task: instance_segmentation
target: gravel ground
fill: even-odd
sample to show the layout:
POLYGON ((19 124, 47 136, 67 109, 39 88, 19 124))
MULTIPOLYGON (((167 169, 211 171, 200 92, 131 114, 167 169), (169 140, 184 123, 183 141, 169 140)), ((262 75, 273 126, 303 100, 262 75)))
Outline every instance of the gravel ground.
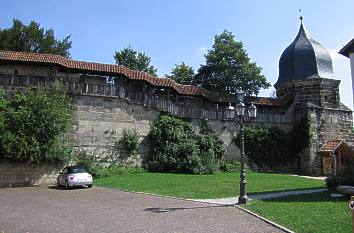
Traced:
POLYGON ((157 232, 199 232, 239 232, 246 233, 251 232, 274 233, 283 231, 233 206, 222 206, 214 204, 195 202, 184 200, 141 194, 125 192, 113 189, 95 187, 91 189, 79 189, 65 190, 54 187, 29 187, 25 188, 6 188, 0 189, 0 233, 33 232, 37 233, 46 232, 71 232, 157 232))

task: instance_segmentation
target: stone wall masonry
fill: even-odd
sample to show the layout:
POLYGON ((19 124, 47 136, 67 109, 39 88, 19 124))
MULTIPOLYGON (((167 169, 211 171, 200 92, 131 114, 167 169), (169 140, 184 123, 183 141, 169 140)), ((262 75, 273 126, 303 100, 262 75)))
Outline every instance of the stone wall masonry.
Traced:
MULTIPOLYGON (((227 149, 229 158, 239 159, 239 150, 231 141, 238 127, 223 119, 223 109, 219 104, 220 109, 212 103, 202 101, 202 98, 192 98, 188 96, 176 96, 164 99, 162 93, 157 93, 160 89, 152 87, 146 87, 137 81, 128 82, 125 78, 118 78, 119 95, 108 95, 100 93, 82 92, 85 84, 104 86, 107 77, 93 74, 84 74, 60 70, 54 66, 49 67, 0 64, 0 74, 10 77, 11 83, 4 82, 0 87, 5 90, 24 90, 32 85, 32 79, 38 78, 38 85, 43 81, 49 83, 54 81, 52 77, 58 77, 75 90, 72 94, 74 103, 77 108, 74 127, 72 134, 77 142, 77 149, 105 158, 122 163, 132 163, 139 164, 149 150, 145 137, 149 131, 151 122, 158 116, 160 108, 183 117, 189 117, 195 122, 194 126, 198 127, 203 116, 209 118, 208 124, 223 139, 227 149), (124 128, 138 130, 141 142, 138 158, 131 158, 119 142, 124 128), (141 95, 144 88, 146 92, 151 94, 153 90, 157 91, 154 96, 141 95), (13 82, 15 78, 26 80, 25 85, 13 82), (139 101, 133 97, 138 94, 146 99, 139 101), (180 98, 183 103, 177 106, 173 101, 180 98), (132 89, 133 86, 139 86, 141 89, 132 89)), ((259 112, 257 120, 252 124, 259 125, 276 126, 285 129, 291 127, 293 112, 282 109, 259 106, 259 112)))
MULTIPOLYGON (((140 164, 150 149, 145 139, 153 120, 157 118, 160 110, 165 110, 177 116, 190 118, 194 127, 199 127, 202 119, 208 119, 207 123, 223 140, 227 149, 227 157, 233 159, 239 159, 240 155, 237 147, 232 143, 232 139, 239 129, 238 125, 224 119, 224 111, 227 103, 215 103, 198 96, 179 95, 169 88, 159 88, 138 80, 130 80, 123 75, 108 77, 98 74, 67 70, 54 66, 42 66, 18 64, 0 64, 0 88, 7 90, 22 90, 34 86, 48 86, 59 79, 68 85, 74 104, 77 108, 72 134, 77 144, 77 149, 120 163, 127 163, 140 164), (127 154, 120 142, 123 128, 130 129, 137 129, 142 143, 139 150, 139 156, 134 158, 127 154), (114 84, 107 82, 108 78, 114 78, 114 84)), ((340 137, 351 145, 354 141, 352 130, 352 116, 349 110, 339 104, 339 80, 315 78, 298 81, 292 81, 282 84, 277 90, 278 97, 293 94, 294 98, 292 105, 274 106, 263 105, 257 106, 258 110, 257 119, 250 125, 278 127, 288 132, 293 128, 298 115, 304 115, 309 116, 311 123, 312 142, 310 147, 303 151, 301 161, 303 170, 307 174, 320 174, 322 163, 316 152, 327 140, 340 137)))
POLYGON ((143 105, 129 103, 128 100, 116 98, 105 98, 93 96, 80 96, 73 97, 74 103, 77 107, 75 123, 73 134, 78 145, 79 149, 83 150, 88 153, 122 163, 140 163, 148 151, 146 143, 144 139, 148 133, 150 128, 150 123, 158 116, 158 112, 143 107, 143 105), (137 129, 142 143, 139 152, 140 158, 132 158, 128 155, 119 141, 122 136, 123 128, 128 129, 137 129))
POLYGON ((302 169, 304 174, 318 175, 322 175, 323 168, 322 161, 322 154, 319 152, 322 146, 329 140, 335 139, 339 139, 343 140, 351 146, 353 145, 354 141, 353 129, 352 122, 352 113, 348 111, 343 111, 334 109, 330 109, 308 108, 308 117, 311 123, 310 129, 311 141, 310 145, 303 155, 302 160, 302 169))
MULTIPOLYGON (((141 104, 130 103, 129 100, 112 97, 90 96, 92 95, 76 95, 73 99, 77 109, 75 119, 75 124, 73 134, 79 148, 90 154, 98 155, 102 158, 123 163, 131 163, 140 164, 149 151, 149 146, 146 141, 146 136, 150 129, 150 125, 157 117, 159 113, 157 110, 145 107, 141 104), (139 133, 141 144, 138 158, 132 158, 128 155, 119 141, 122 136, 122 131, 124 128, 129 129, 137 129, 139 133)), ((232 138, 239 131, 239 126, 233 122, 221 120, 207 120, 207 125, 223 139, 227 152, 227 158, 239 160, 240 156, 239 150, 232 142, 232 138)), ((253 122, 252 125, 257 126, 268 126, 279 127, 286 131, 290 130, 293 126, 292 124, 276 123, 253 122)), ((198 128, 203 120, 199 118, 192 118, 191 122, 194 128, 198 128)))
POLYGON ((36 164, 29 164, 20 162, 1 160, 0 163, 0 187, 10 187, 25 186, 45 184, 56 184, 56 179, 59 172, 62 167, 55 163, 49 163, 49 162, 38 165, 36 164))
POLYGON ((329 107, 334 108, 339 105, 340 101, 339 86, 341 80, 330 79, 326 79, 318 77, 314 77, 303 80, 295 80, 282 84, 277 89, 277 96, 280 97, 285 96, 290 94, 295 95, 294 103, 305 103, 310 102, 316 105, 323 107, 329 107))
MULTIPOLYGON (((146 136, 150 129, 150 125, 160 112, 145 107, 141 104, 134 104, 124 99, 114 98, 104 99, 100 97, 92 96, 74 96, 74 103, 77 107, 75 123, 73 134, 80 150, 84 150, 88 153, 97 155, 122 163, 132 162, 136 163, 140 163, 147 154, 149 150, 149 146, 146 142, 146 136), (139 133, 141 144, 139 154, 139 158, 130 158, 127 154, 123 147, 119 142, 122 136, 122 131, 124 128, 129 129, 137 129, 139 133), (103 103, 108 101, 108 104, 103 103)), ((209 120, 207 123, 223 140, 228 152, 228 157, 235 159, 239 159, 239 150, 231 141, 233 136, 238 129, 233 123, 226 121, 209 120)), ((201 123, 201 119, 190 119, 194 128, 198 128, 201 123)))

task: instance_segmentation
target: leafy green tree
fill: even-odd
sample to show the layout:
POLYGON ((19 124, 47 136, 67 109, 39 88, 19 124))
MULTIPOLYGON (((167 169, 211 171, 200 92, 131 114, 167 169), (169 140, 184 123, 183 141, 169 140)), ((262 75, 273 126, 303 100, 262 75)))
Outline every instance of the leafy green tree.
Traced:
POLYGON ((0 50, 6 50, 30 52, 44 53, 55 54, 61 55, 68 58, 71 56, 69 51, 72 46, 72 43, 70 39, 71 35, 66 36, 63 40, 59 40, 55 38, 54 33, 54 28, 47 29, 41 28, 39 23, 32 21, 27 25, 24 25, 21 21, 17 19, 13 19, 12 27, 8 28, 0 29, 0 50))
POLYGON ((118 52, 116 50, 113 57, 118 65, 121 65, 133 70, 143 71, 148 73, 154 76, 157 76, 157 68, 156 68, 152 65, 150 65, 151 59, 149 56, 144 53, 138 52, 133 49, 129 46, 128 48, 125 48, 118 52))
POLYGON ((64 134, 69 130, 72 125, 73 115, 73 108, 68 95, 60 89, 46 90, 40 89, 17 93, 11 97, 8 97, 6 106, 0 106, 0 108, 5 109, 3 129, 0 136, 0 154, 5 157, 30 162, 38 162, 42 160, 60 159, 56 156, 64 151, 61 143, 59 146, 59 141, 64 138, 64 134))
POLYGON ((209 50, 205 56, 206 64, 200 67, 195 77, 195 84, 200 85, 210 91, 230 94, 236 92, 236 90, 241 90, 245 91, 246 95, 251 95, 253 94, 258 95, 260 89, 270 87, 270 83, 266 79, 261 73, 261 68, 251 61, 242 43, 235 40, 235 36, 229 31, 225 30, 222 34, 215 36, 214 43, 211 50, 209 50))
POLYGON ((171 70, 171 73, 170 78, 174 79, 177 83, 190 85, 193 83, 194 75, 195 75, 194 70, 191 66, 187 65, 183 62, 180 63, 182 64, 177 65, 176 63, 175 67, 171 70))

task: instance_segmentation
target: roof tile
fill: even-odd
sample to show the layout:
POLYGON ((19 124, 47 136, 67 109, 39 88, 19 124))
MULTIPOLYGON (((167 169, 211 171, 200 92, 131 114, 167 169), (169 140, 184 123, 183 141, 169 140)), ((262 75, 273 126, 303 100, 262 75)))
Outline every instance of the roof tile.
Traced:
POLYGON ((342 142, 342 140, 334 139, 335 140, 330 140, 325 143, 321 148, 320 150, 323 151, 329 151, 331 152, 337 148, 342 142))
MULTIPOLYGON (((70 69, 75 69, 84 71, 103 72, 115 74, 123 74, 129 78, 135 80, 143 80, 155 86, 170 87, 177 91, 178 93, 187 95, 202 96, 212 101, 223 102, 234 102, 234 98, 230 95, 210 92, 203 88, 198 86, 177 84, 174 80, 167 78, 161 78, 155 77, 147 73, 143 72, 130 70, 130 69, 120 65, 112 64, 105 64, 90 62, 71 60, 59 55, 36 53, 9 51, 0 50, 0 61, 25 62, 55 64, 70 69)), ((286 97, 281 99, 262 97, 249 97, 249 99, 258 105, 280 106, 288 103, 293 98, 286 97)))

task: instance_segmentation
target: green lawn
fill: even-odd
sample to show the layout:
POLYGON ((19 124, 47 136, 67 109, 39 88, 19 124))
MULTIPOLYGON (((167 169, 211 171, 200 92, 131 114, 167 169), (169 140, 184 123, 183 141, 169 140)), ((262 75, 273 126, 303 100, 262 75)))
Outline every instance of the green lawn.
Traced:
MULTIPOLYGON (((331 199, 328 192, 321 193, 291 196, 261 201, 252 201, 244 207, 258 214, 290 229, 296 232, 308 233, 325 232, 351 232, 351 214, 347 206, 347 199, 331 199)), ((140 173, 136 174, 127 174, 103 178, 95 180, 95 185, 116 188, 129 191, 136 191, 178 197, 194 199, 215 198, 237 196, 239 191, 239 173, 220 173, 212 175, 194 175, 159 173, 140 173)), ((290 190, 324 188, 324 181, 305 178, 287 175, 259 173, 247 173, 247 183, 248 194, 290 190)))
POLYGON ((258 201, 253 201, 244 207, 262 216, 288 228, 296 232, 303 233, 323 233, 327 232, 346 233, 351 232, 352 227, 351 224, 351 211, 348 209, 347 204, 348 199, 343 198, 341 199, 332 199, 329 192, 323 192, 321 193, 301 195, 278 198, 270 200, 258 201))
MULTIPOLYGON (((177 197, 195 199, 228 197, 237 196, 239 193, 239 173, 221 173, 210 175, 192 175, 180 174, 158 173, 140 173, 136 174, 127 174, 103 178, 95 180, 95 185, 115 188, 128 191, 136 191, 163 195, 177 197)), ((319 188, 324 187, 324 182, 319 180, 315 180, 287 175, 258 173, 247 173, 247 189, 248 193, 258 193, 298 189, 319 188)))

